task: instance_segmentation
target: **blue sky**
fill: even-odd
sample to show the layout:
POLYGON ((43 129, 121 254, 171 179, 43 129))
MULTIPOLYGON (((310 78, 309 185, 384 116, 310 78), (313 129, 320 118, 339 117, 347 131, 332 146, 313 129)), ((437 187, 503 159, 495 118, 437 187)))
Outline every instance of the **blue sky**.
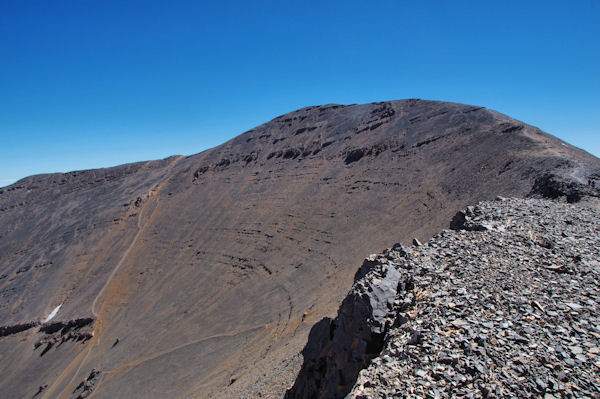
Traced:
POLYGON ((112 166, 122 163, 196 153, 219 144, 278 115, 304 106, 331 103, 360 103, 407 98, 434 99, 486 106, 538 127, 600 157, 600 2, 594 1, 368 1, 237 2, 167 1, 27 1, 0 0, 0 187, 32 174, 112 166))

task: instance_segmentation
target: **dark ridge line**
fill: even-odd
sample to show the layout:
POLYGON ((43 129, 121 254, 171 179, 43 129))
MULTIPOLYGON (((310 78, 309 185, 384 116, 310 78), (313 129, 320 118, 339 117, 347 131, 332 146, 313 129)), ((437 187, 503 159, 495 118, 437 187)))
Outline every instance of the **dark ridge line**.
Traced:
POLYGON ((38 332, 42 332, 46 334, 52 334, 61 330, 79 329, 92 323, 96 320, 90 316, 85 318, 79 318, 66 321, 49 322, 45 323, 38 321, 30 321, 9 325, 0 326, 0 337, 5 337, 11 335, 17 334, 35 327, 40 326, 38 332))
POLYGON ((95 318, 88 317, 84 318, 73 319, 65 322, 59 321, 52 323, 45 323, 40 327, 39 331, 48 334, 52 334, 61 330, 66 329, 78 329, 90 324, 94 322, 95 318))
POLYGON ((0 337, 3 337, 16 334, 31 329, 41 324, 37 321, 29 321, 27 322, 10 325, 0 326, 0 337))

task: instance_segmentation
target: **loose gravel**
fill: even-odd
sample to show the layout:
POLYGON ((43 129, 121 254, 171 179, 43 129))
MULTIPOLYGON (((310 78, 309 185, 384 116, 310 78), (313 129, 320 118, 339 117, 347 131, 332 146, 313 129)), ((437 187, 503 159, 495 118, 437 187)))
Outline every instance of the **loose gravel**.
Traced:
POLYGON ((423 245, 417 245, 399 252, 391 249, 376 257, 379 262, 391 264, 412 281, 409 289, 398 291, 383 350, 359 376, 348 398, 383 398, 394 397, 433 398, 460 397, 469 398, 532 397, 536 398, 583 397, 600 398, 600 296, 598 285, 600 274, 600 211, 594 207, 544 200, 500 199, 479 204, 456 216, 452 226, 455 230, 444 230, 423 245))

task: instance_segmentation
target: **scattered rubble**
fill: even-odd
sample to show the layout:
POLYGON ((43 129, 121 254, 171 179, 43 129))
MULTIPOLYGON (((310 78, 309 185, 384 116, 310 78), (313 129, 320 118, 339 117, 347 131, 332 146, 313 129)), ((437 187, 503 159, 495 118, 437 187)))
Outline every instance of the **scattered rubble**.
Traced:
POLYGON ((86 398, 91 395, 97 384, 102 373, 102 372, 96 369, 92 369, 90 373, 87 378, 80 382, 80 383, 75 389, 72 393, 74 398, 78 399, 82 399, 86 398))
POLYGON ((511 397, 600 397, 600 294, 597 283, 600 276, 600 212, 596 209, 544 200, 500 199, 496 201, 481 203, 462 212, 453 221, 452 226, 457 231, 443 231, 421 247, 414 248, 403 257, 390 259, 380 255, 379 260, 393 265, 404 274, 412 276, 414 283, 412 290, 398 292, 397 298, 403 305, 398 307, 393 326, 387 334, 382 352, 360 375, 349 397, 353 398, 414 397, 442 398, 451 396, 472 398, 511 397))
MULTIPOLYGON (((309 341, 305 350, 305 363, 294 388, 298 385, 303 373, 312 367, 313 384, 340 387, 345 384, 354 384, 347 397, 360 399, 397 397, 428 398, 462 397, 467 398, 524 397, 600 397, 600 292, 597 283, 600 277, 600 212, 598 208, 538 199, 499 199, 481 203, 458 214, 452 222, 452 230, 444 230, 423 245, 406 248, 398 246, 368 258, 369 271, 358 279, 343 304, 333 325, 337 326, 327 348, 317 360, 306 358, 314 341, 309 341), (347 365, 335 359, 367 363, 372 359, 354 351, 367 343, 364 338, 364 327, 344 332, 339 321, 348 317, 347 309, 367 303, 381 281, 377 270, 388 270, 399 283, 384 324, 381 350, 359 374, 357 380, 339 382, 340 376, 346 376, 347 365), (348 335, 357 336, 351 348, 333 345, 337 336, 348 335), (367 287, 368 294, 360 293, 360 287, 367 287)), ((343 391, 314 391, 310 395, 291 389, 287 397, 343 397, 343 391)), ((363 327, 377 324, 372 316, 379 305, 372 305, 364 314, 363 327)), ((361 324, 354 320, 350 327, 361 324)))
POLYGON ((55 344, 61 344, 68 341, 81 341, 85 342, 93 337, 93 329, 92 329, 94 318, 89 317, 87 318, 80 318, 67 321, 64 322, 60 321, 52 323, 46 323, 41 325, 39 331, 45 334, 34 346, 34 350, 41 346, 46 345, 42 352, 39 355, 42 356, 48 352, 55 344))

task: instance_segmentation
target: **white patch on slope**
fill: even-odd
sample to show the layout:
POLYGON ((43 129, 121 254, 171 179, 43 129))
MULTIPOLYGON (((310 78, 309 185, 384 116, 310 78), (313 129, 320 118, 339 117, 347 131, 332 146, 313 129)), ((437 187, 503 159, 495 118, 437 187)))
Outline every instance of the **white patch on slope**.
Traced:
POLYGON ((53 318, 55 317, 55 316, 58 312, 62 305, 63 304, 61 304, 57 306, 44 321, 44 323, 48 322, 49 321, 53 318))

